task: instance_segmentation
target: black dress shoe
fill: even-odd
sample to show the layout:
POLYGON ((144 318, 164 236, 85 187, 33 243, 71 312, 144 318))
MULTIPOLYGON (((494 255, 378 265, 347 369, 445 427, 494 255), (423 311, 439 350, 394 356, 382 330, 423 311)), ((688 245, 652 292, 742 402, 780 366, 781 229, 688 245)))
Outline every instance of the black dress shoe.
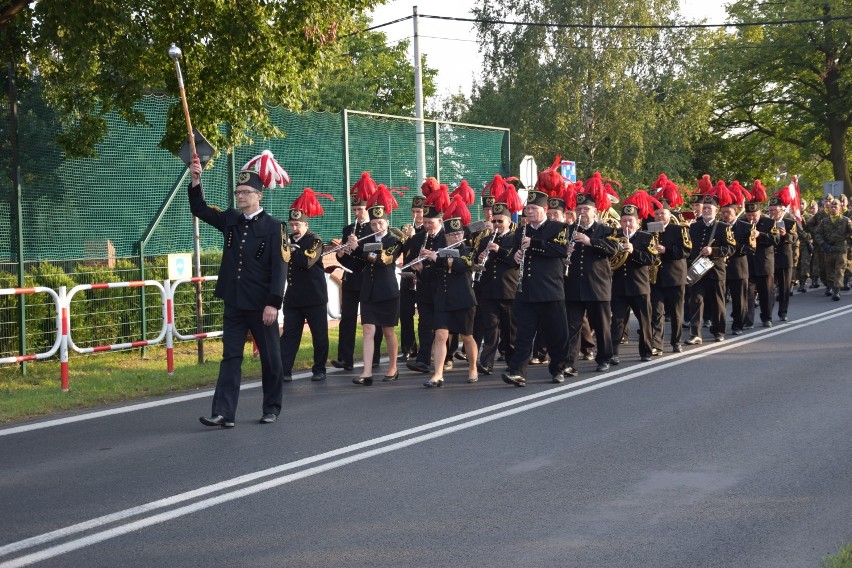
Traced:
POLYGON ((311 378, 311 381, 322 381, 326 380, 326 374, 324 373, 314 373, 311 378))
POLYGON ((563 376, 577 377, 578 373, 578 372, 576 368, 569 366, 563 370, 563 376))
POLYGON ((640 359, 643 362, 647 362, 652 360, 652 357, 649 355, 645 355, 647 356, 641 356, 640 359))
POLYGON ((346 362, 336 359, 331 361, 331 365, 336 368, 341 369, 341 368, 347 371, 351 371, 354 367, 352 362, 346 362))
POLYGON ((430 388, 434 387, 438 387, 439 388, 443 386, 444 380, 442 377, 441 379, 431 380, 424 382, 424 386, 430 388))
POLYGON ((601 372, 608 371, 610 364, 606 362, 602 362, 597 365, 596 370, 597 372, 601 372))
POLYGON ((266 413, 264 414, 263 414, 259 421, 259 423, 264 424, 269 424, 273 423, 277 421, 277 415, 276 415, 272 413, 266 413))
POLYGON ((282 377, 282 381, 285 382, 292 382, 292 380, 293 380, 291 375, 283 375, 282 377))
POLYGON ((416 361, 410 361, 406 362, 406 367, 410 370, 421 373, 429 373, 430 371, 429 365, 423 363, 415 360, 416 361))
POLYGON ((772 321, 771 320, 767 320, 762 322, 763 327, 768 328, 772 327, 773 325, 772 321))
POLYGON ((387 375, 383 376, 383 382, 388 382, 396 380, 399 378, 399 370, 397 370, 394 375, 387 375))
POLYGON ((225 419, 222 415, 216 415, 209 417, 200 417, 199 420, 203 425, 208 426, 220 426, 224 428, 232 428, 236 425, 234 421, 225 419))
POLYGON ((461 351, 457 351, 453 353, 453 358, 458 360, 462 360, 466 361, 467 359, 467 355, 461 351))
POLYGON ((479 379, 478 376, 476 377, 469 377, 467 380, 468 383, 474 383, 478 382, 479 379))
POLYGON ((353 378, 352 381, 353 383, 358 385, 369 386, 373 384, 373 380, 372 376, 368 376, 370 377, 361 377, 353 378))
POLYGON ((743 334, 743 330, 739 329, 736 329, 732 330, 731 334, 735 336, 741 335, 743 334))
POLYGON ((490 367, 486 367, 477 362, 476 368, 477 367, 478 372, 485 375, 490 375, 492 374, 492 370, 490 367))
POLYGON ((681 353, 683 352, 683 348, 682 345, 678 344, 676 344, 672 346, 672 352, 675 353, 681 353))
POLYGON ((525 386, 525 379, 522 375, 515 374, 508 371, 501 375, 502 380, 506 383, 521 387, 525 386))

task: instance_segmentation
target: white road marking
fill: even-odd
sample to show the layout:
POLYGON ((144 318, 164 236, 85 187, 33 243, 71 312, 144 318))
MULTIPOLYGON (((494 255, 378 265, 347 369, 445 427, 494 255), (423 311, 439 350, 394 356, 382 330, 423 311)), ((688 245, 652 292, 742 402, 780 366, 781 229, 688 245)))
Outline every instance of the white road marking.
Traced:
POLYGON ((0 547, 0 557, 145 513, 171 506, 208 494, 239 486, 249 482, 345 454, 436 428, 440 429, 391 444, 369 450, 212 497, 108 529, 4 562, 0 568, 25 566, 186 515, 347 465, 524 412, 636 378, 647 376, 647 368, 663 369, 678 366, 710 355, 753 343, 852 313, 852 307, 842 307, 804 318, 786 325, 768 329, 722 343, 713 343, 692 349, 688 352, 656 361, 641 363, 622 370, 606 373, 587 379, 440 420, 293 462, 241 476, 76 524, 0 547), (441 427, 467 420, 484 414, 489 414, 453 426, 441 427), (493 413, 511 406, 516 407, 493 413))

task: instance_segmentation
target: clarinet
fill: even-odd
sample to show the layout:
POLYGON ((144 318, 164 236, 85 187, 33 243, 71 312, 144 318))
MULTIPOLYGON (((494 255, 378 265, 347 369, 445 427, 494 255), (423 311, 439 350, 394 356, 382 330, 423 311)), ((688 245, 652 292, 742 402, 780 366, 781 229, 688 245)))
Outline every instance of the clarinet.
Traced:
POLYGON ((564 276, 567 277, 569 274, 571 263, 571 257, 575 248, 574 244, 573 237, 579 225, 578 222, 571 225, 572 228, 569 235, 567 239, 568 243, 568 253, 565 262, 564 276))
POLYGON ((522 248, 522 241, 526 236, 527 224, 524 224, 522 231, 521 243, 520 244, 522 253, 522 257, 519 263, 519 279, 517 288, 516 292, 522 292, 523 290, 524 269, 526 249, 522 248))
POLYGON ((484 251, 485 255, 482 261, 479 266, 483 269, 475 271, 472 278, 473 282, 479 282, 481 279, 482 273, 489 258, 490 249, 488 249, 488 245, 493 244, 497 236, 496 228, 489 242, 484 251))

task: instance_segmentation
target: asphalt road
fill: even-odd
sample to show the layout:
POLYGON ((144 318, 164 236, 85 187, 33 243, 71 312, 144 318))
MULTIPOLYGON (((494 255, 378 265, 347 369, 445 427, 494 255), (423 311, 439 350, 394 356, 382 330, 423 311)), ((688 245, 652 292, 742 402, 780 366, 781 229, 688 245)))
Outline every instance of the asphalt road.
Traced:
POLYGON ((597 566, 715 566, 746 567, 813 566, 852 537, 852 463, 851 294, 835 303, 813 292, 792 298, 789 322, 639 363, 635 340, 622 348, 622 365, 595 374, 593 362, 582 362, 578 379, 560 386, 550 384, 545 367, 532 367, 527 388, 507 387, 496 374, 468 386, 465 365, 449 374, 444 389, 422 388, 424 376, 404 371, 399 382, 365 388, 351 385, 352 374, 331 375, 324 384, 299 379, 286 387, 285 409, 277 425, 259 425, 260 392, 255 383, 243 391, 235 430, 201 427, 196 417, 209 413, 210 391, 0 429, 0 566, 255 566, 597 566))

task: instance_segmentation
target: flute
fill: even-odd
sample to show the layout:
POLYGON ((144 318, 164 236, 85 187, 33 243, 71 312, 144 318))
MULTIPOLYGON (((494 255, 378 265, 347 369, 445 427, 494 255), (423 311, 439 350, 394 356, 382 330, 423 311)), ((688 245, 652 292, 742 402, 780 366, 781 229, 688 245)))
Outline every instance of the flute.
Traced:
MULTIPOLYGON (((423 249, 425 249, 425 244, 423 248, 417 258, 399 268, 402 270, 423 261, 428 257, 423 254, 423 249)), ((459 241, 453 244, 439 249, 434 252, 441 252, 441 251, 453 249, 463 244, 463 241, 459 241)))
MULTIPOLYGON (((330 249, 323 252, 321 256, 325 256, 329 254, 334 253, 348 246, 348 243, 344 242, 330 249)), ((362 237, 357 240, 358 243, 364 240, 379 234, 378 231, 362 237)))

